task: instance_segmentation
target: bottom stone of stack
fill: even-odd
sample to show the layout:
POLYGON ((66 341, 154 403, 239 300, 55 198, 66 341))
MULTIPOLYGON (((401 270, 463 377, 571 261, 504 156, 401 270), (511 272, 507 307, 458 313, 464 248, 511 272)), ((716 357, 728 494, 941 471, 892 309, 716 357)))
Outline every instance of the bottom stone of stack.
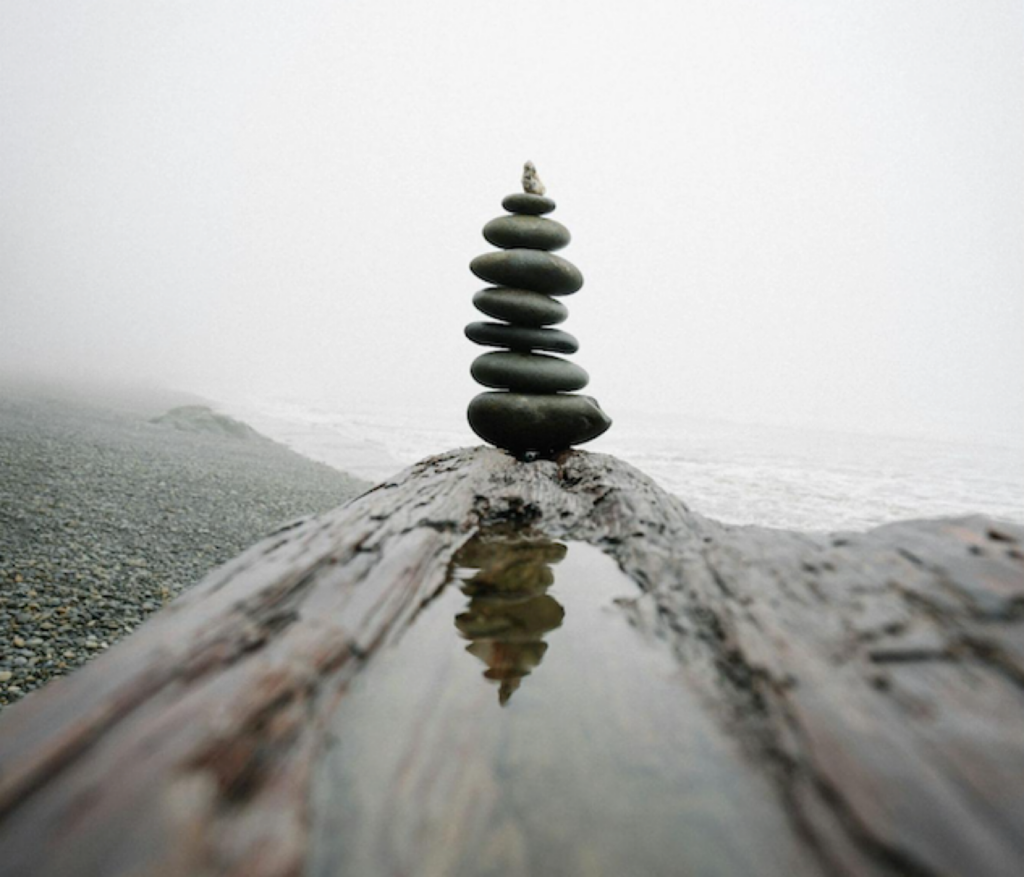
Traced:
POLYGON ((474 432, 487 442, 518 454, 530 451, 550 453, 589 441, 604 433, 613 423, 594 398, 588 396, 564 394, 535 394, 508 392, 487 392, 478 395, 470 402, 468 410, 469 423, 474 432))

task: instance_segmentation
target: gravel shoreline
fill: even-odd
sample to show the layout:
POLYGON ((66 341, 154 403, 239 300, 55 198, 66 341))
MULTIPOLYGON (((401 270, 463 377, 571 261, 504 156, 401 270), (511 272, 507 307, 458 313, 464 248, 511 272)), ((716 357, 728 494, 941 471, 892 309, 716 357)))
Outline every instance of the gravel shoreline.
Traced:
POLYGON ((135 629, 149 616, 206 574, 285 522, 331 509, 366 490, 370 484, 299 455, 263 437, 189 431, 189 424, 150 423, 175 397, 81 399, 2 387, 0 391, 0 708, 81 665, 135 629))

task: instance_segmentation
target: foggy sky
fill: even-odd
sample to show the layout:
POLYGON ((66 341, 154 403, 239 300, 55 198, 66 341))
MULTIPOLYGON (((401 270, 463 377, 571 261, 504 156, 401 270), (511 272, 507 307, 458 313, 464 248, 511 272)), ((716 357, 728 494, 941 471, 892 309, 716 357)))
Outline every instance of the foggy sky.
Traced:
POLYGON ((212 393, 276 393, 343 406, 367 401, 448 409, 458 421, 476 388, 467 371, 478 349, 462 336, 479 283, 467 263, 490 248, 479 234, 532 158, 574 239, 564 253, 587 278, 582 292, 565 299, 592 393, 615 418, 633 409, 934 435, 1024 436, 1024 9, 1019 0, 704 0, 700 2, 266 2, 102 2, 6 0, 0 5, 0 369, 130 378, 212 393))

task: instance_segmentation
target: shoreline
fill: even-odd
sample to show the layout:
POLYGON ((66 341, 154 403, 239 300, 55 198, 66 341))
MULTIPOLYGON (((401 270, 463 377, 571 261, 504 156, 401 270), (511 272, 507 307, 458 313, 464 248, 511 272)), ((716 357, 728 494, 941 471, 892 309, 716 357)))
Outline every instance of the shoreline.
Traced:
MULTIPOLYGON (((328 416, 321 423, 315 420, 298 423, 284 411, 274 411, 251 401, 224 400, 218 397, 216 401, 207 403, 214 409, 251 426, 258 431, 300 455, 352 475, 377 483, 391 477, 423 457, 418 455, 413 459, 400 459, 386 445, 367 436, 339 430, 337 421, 328 416)), ((438 448, 437 453, 448 448, 438 448)))
POLYGON ((204 431, 209 424, 154 423, 151 419, 179 405, 216 405, 196 396, 172 391, 48 386, 40 382, 0 382, 0 709, 81 665, 142 625, 145 619, 210 572, 289 520, 326 512, 371 487, 370 483, 312 460, 263 435, 243 437, 204 431))
MULTIPOLYGON (((1024 523, 1022 466, 1024 450, 958 442, 935 437, 917 440, 856 432, 783 428, 766 424, 741 424, 680 415, 619 421, 616 428, 580 450, 610 454, 631 463, 701 514, 730 525, 752 525, 812 532, 865 531, 884 524, 915 519, 983 514, 1011 522, 1024 523)), ((476 445, 481 441, 463 430, 454 410, 414 411, 402 406, 331 407, 330 403, 304 403, 294 398, 237 399, 218 406, 303 454, 333 465, 364 455, 363 462, 372 466, 375 456, 391 461, 365 471, 374 480, 388 478, 417 461, 450 449, 476 445)))

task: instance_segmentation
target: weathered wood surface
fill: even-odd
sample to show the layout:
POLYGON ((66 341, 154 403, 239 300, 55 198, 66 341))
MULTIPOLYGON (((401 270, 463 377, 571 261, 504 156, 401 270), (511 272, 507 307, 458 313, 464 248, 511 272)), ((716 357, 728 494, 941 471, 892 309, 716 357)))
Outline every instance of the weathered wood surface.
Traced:
MULTIPOLYGON (((1019 875, 1024 866, 1024 528, 978 518, 896 524, 865 533, 826 536, 722 525, 697 516, 630 466, 607 456, 574 452, 555 462, 520 463, 495 450, 476 448, 428 459, 335 512, 275 534, 211 575, 108 654, 10 709, 0 719, 0 874, 288 875, 329 872, 348 843, 332 809, 349 793, 323 781, 340 734, 376 703, 358 689, 375 672, 386 678, 388 658, 447 580, 454 555, 478 531, 505 525, 553 539, 591 543, 613 559, 640 589, 620 606, 641 639, 655 640, 673 662, 680 707, 658 694, 650 715, 631 714, 639 757, 676 758, 668 722, 685 721, 712 739, 688 767, 695 785, 678 790, 680 812, 705 820, 712 839, 670 866, 633 873, 950 874, 1019 875)), ((479 825, 479 788, 431 802, 415 800, 415 783, 400 788, 378 841, 414 858, 369 859, 377 873, 546 873, 529 849, 529 813, 507 808, 500 829, 479 825), (416 809, 437 815, 442 831, 402 825, 416 809)), ((472 753, 472 734, 444 713, 442 695, 422 727, 381 728, 381 746, 391 734, 425 736, 411 773, 492 770, 472 753)), ((592 807, 561 780, 550 794, 562 815, 592 807)), ((547 873, 605 873, 599 860, 576 855, 547 873)), ((590 838, 546 838, 544 855, 589 848, 590 838)), ((637 763, 655 776, 674 765, 637 763)), ((501 796, 494 773, 487 794, 501 796)), ((648 679, 631 683, 640 698, 648 679)))

